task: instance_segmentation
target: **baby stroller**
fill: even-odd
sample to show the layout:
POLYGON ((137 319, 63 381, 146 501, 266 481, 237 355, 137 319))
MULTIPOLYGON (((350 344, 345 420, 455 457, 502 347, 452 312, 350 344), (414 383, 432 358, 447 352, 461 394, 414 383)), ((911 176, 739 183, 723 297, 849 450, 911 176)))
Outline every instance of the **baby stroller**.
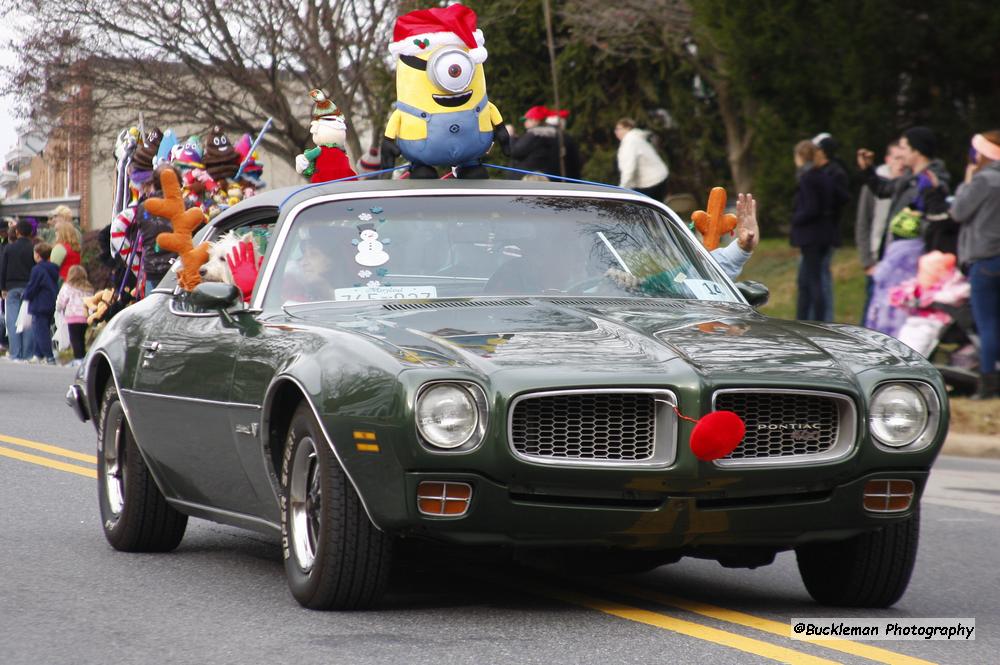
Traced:
POLYGON ((933 308, 949 316, 952 320, 941 331, 935 344, 928 357, 941 374, 951 394, 957 396, 973 395, 977 390, 980 378, 979 365, 979 338, 976 331, 970 303, 966 301, 959 305, 950 305, 939 303, 932 304, 933 308))
POLYGON ((955 255, 934 251, 920 257, 917 277, 903 282, 890 291, 891 306, 905 310, 907 317, 897 336, 900 340, 929 359, 941 373, 952 394, 963 395, 975 392, 979 381, 978 362, 979 339, 976 333, 969 300, 970 286, 967 280, 955 267, 955 255))

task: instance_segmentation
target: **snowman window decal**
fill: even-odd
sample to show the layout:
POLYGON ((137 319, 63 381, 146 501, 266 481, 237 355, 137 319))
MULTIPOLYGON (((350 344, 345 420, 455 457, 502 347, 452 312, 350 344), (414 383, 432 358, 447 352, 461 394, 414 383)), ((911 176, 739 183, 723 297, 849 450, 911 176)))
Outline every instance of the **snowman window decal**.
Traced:
POLYGON ((357 247, 357 253, 354 260, 360 265, 368 267, 375 267, 385 264, 390 258, 388 253, 384 251, 384 245, 390 243, 389 239, 379 240, 378 233, 375 229, 373 224, 361 224, 359 228, 359 238, 352 241, 357 247))

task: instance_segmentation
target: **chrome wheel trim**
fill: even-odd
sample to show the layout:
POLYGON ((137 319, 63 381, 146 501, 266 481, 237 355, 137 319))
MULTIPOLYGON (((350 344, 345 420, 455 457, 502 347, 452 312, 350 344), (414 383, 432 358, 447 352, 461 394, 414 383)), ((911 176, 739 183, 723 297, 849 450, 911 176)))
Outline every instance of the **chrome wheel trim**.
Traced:
POLYGON ((291 544, 300 568, 305 572, 309 572, 314 565, 321 529, 322 494, 321 487, 320 464, 315 441, 307 435, 298 444, 291 465, 289 488, 289 514, 291 544))
POLYGON ((105 490, 109 508, 115 516, 120 515, 124 507, 125 498, 125 430, 127 424, 123 413, 116 426, 113 440, 110 445, 105 444, 103 448, 104 476, 105 490))

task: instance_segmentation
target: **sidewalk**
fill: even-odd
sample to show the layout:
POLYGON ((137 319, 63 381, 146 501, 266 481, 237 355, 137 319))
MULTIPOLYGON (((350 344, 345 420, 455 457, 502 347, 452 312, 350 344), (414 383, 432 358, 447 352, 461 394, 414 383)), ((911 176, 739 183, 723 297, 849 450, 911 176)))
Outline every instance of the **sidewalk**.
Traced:
POLYGON ((941 454, 967 457, 1000 458, 1000 436, 992 435, 973 434, 954 432, 949 432, 942 450, 941 454))

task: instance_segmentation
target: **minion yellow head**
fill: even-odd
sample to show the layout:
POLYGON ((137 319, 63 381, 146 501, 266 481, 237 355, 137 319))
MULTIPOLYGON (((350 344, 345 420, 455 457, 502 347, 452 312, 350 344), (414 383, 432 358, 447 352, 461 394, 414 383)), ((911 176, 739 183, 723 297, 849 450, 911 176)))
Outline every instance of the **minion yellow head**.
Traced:
POLYGON ((473 62, 465 48, 456 46, 443 46, 428 55, 400 55, 396 72, 397 100, 431 113, 469 110, 481 101, 487 92, 483 65, 473 62))
POLYGON ((476 15, 472 10, 460 4, 447 7, 414 11, 398 17, 389 51, 398 57, 397 70, 397 100, 431 113, 469 110, 482 101, 486 91, 483 63, 487 56, 482 31, 476 28, 476 15))

